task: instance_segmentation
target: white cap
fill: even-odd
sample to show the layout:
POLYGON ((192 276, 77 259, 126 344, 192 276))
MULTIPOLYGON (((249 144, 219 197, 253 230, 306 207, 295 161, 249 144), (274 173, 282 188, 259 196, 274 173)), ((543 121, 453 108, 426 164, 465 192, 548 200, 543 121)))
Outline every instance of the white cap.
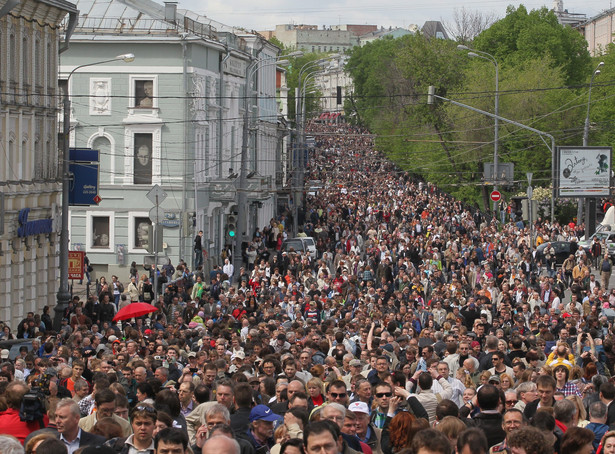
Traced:
POLYGON ((370 414, 369 408, 366 402, 357 401, 352 403, 348 406, 348 410, 357 413, 364 413, 368 415, 370 414))

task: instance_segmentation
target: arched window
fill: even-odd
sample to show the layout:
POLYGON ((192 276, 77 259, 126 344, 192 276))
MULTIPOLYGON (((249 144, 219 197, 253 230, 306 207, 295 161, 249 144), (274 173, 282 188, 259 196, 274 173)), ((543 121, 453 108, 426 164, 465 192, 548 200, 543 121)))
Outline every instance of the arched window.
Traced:
MULTIPOLYGON (((43 177, 44 156, 42 152, 42 142, 38 133, 35 138, 34 147, 34 179, 42 179, 43 177)), ((37 122, 38 126, 42 123, 39 119, 37 122)))
POLYGON ((26 137, 22 137, 21 149, 18 154, 18 159, 15 165, 17 175, 19 179, 28 179, 28 173, 25 167, 27 160, 27 156, 29 155, 28 150, 28 140, 26 137))
POLYGON ((7 163, 8 173, 8 180, 17 180, 18 178, 17 173, 15 168, 17 160, 17 152, 14 138, 9 138, 8 152, 9 162, 7 163))

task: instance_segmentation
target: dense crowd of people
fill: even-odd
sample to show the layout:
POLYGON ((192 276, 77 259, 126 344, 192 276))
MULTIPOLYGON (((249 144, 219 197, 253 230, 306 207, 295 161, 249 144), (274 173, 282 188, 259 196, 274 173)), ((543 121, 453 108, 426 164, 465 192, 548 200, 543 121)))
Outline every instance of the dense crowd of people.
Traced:
MULTIPOLYGON (((76 297, 65 312, 60 331, 53 331, 48 307, 40 314, 29 313, 16 329, 16 337, 32 339, 32 348, 23 347, 15 359, 4 349, 0 366, 0 434, 0 454, 116 454, 360 454, 497 453, 532 454, 615 453, 615 401, 613 333, 615 290, 608 292, 612 265, 607 246, 597 241, 589 250, 579 247, 560 267, 549 244, 538 257, 534 246, 552 241, 577 241, 582 227, 537 219, 533 238, 528 225, 516 219, 490 217, 402 171, 375 150, 372 136, 354 125, 311 122, 307 128, 318 146, 311 152, 306 186, 310 187, 296 236, 314 238, 317 252, 286 250, 281 247, 292 225, 287 212, 255 232, 240 264, 232 264, 229 253, 211 272, 204 273, 200 255, 193 271, 184 262, 142 274, 133 262, 126 285, 117 277, 99 280, 95 294, 83 301, 76 297), (159 311, 135 319, 113 322, 117 310, 139 301, 154 303, 159 311), (160 273, 160 298, 154 300, 153 273, 160 273)), ((2 339, 12 339, 11 327, 3 326, 2 339)))

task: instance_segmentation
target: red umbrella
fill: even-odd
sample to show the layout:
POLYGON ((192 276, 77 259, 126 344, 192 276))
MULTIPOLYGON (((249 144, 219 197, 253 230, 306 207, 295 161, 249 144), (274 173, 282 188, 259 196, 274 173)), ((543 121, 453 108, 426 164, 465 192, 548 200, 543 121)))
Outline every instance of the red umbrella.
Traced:
POLYGON ((158 311, 158 308, 148 303, 139 302, 137 303, 132 303, 126 306, 119 310, 113 319, 113 321, 127 320, 127 319, 139 317, 144 315, 158 311))

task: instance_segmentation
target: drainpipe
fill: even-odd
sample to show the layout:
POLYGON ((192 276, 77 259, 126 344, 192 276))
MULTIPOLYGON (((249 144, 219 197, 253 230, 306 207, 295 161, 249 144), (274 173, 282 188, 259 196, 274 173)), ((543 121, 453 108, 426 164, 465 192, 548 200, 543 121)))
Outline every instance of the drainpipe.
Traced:
POLYGON ((66 32, 64 42, 60 47, 58 54, 61 54, 66 51, 69 47, 70 39, 78 23, 79 11, 69 12, 69 20, 66 28, 66 32))
POLYGON ((217 172, 219 176, 222 176, 223 169, 222 165, 223 149, 223 107, 222 103, 224 98, 224 70, 223 68, 225 63, 231 55, 231 51, 229 50, 228 46, 225 46, 226 55, 220 60, 219 71, 220 74, 219 79, 219 100, 220 106, 218 114, 218 165, 217 172))

